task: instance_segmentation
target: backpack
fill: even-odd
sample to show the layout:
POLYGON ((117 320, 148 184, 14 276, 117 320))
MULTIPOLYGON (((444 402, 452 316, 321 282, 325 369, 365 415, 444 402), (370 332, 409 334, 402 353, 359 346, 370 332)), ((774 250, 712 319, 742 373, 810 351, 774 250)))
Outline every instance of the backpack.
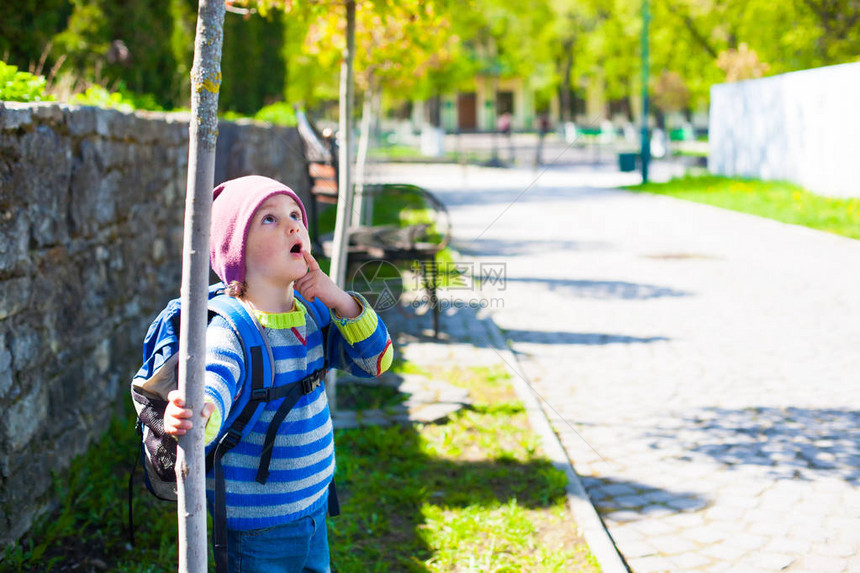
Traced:
MULTIPOLYGON (((272 352, 257 321, 239 300, 224 293, 224 285, 219 283, 209 287, 209 321, 217 314, 224 318, 237 335, 242 345, 245 365, 241 389, 231 408, 215 447, 206 454, 206 475, 214 469, 215 487, 213 518, 216 563, 220 572, 226 565, 226 494, 221 458, 248 434, 269 401, 285 398, 269 425, 256 478, 259 483, 265 484, 277 429, 300 398, 316 389, 325 377, 328 363, 326 358, 323 367, 297 382, 275 388, 272 352)), ((147 489, 159 499, 173 501, 177 500, 175 468, 177 440, 165 433, 163 421, 169 391, 178 388, 178 372, 180 319, 180 299, 172 299, 150 325, 143 344, 143 364, 131 381, 131 395, 137 414, 137 430, 140 437, 140 460, 144 468, 144 479, 147 489)), ((319 310, 296 292, 295 297, 305 306, 311 319, 321 328, 326 357, 330 324, 324 324, 319 310)), ((329 493, 329 513, 334 516, 340 513, 333 481, 329 493)), ((129 526, 132 543, 134 531, 132 507, 132 472, 129 485, 129 526)))

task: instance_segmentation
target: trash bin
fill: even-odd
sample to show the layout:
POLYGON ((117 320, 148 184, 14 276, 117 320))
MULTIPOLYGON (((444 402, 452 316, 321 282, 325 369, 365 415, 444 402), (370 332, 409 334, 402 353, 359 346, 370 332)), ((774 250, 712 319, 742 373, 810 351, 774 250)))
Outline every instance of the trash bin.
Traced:
POLYGON ((619 165, 620 171, 625 172, 630 172, 635 171, 636 167, 636 163, 637 153, 619 153, 619 165))

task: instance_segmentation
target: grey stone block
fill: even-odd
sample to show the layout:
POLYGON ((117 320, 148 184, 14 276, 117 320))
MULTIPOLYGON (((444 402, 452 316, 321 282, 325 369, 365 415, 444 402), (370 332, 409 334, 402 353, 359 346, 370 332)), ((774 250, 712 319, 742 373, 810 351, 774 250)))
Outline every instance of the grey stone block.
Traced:
POLYGON ((31 281, 29 277, 15 277, 0 282, 0 320, 13 316, 17 314, 27 307, 30 300, 31 292, 31 281))
POLYGON ((613 484, 601 488, 602 491, 610 495, 615 496, 631 495, 636 491, 631 487, 626 485, 620 484, 613 484))
POLYGON ((451 415, 461 408, 461 404, 439 403, 432 404, 423 404, 410 407, 409 416, 410 421, 422 423, 438 423, 445 420, 451 415))
POLYGON ((182 147, 187 151, 189 132, 190 112, 142 112, 137 115, 146 120, 141 122, 138 141, 147 144, 151 143, 161 147, 177 148, 182 147))
POLYGON ((34 118, 41 123, 46 123, 52 125, 59 125, 63 120, 64 109, 62 105, 55 102, 42 102, 31 104, 34 118))
POLYGON ((47 410, 47 396, 41 384, 36 383, 34 387, 14 401, 8 407, 0 425, 5 435, 5 441, 13 452, 22 450, 45 424, 45 418, 47 410))
POLYGON ((703 509, 708 505, 705 500, 694 498, 679 498, 677 497, 665 503, 670 507, 682 511, 697 511, 703 509))
POLYGON ((122 141, 133 142, 138 140, 141 127, 145 121, 132 112, 127 112, 115 109, 101 110, 99 117, 104 120, 97 122, 97 132, 101 137, 122 141))
POLYGON ((33 107, 30 105, 12 102, 0 102, 0 130, 7 131, 15 130, 27 127, 31 125, 33 120, 33 107))
POLYGON ((0 334, 0 398, 3 398, 13 383, 12 372, 12 353, 8 350, 6 340, 6 334, 0 334))
POLYGON ((96 134, 97 130, 98 117, 100 114, 100 109, 88 106, 67 106, 64 111, 64 117, 69 134, 73 137, 80 138, 96 134))
POLYGON ((619 507, 626 508, 641 508, 647 504, 647 500, 643 497, 639 495, 626 495, 624 496, 617 496, 612 499, 612 503, 619 507))
POLYGON ((30 216, 23 205, 13 205, 4 213, 0 214, 0 255, 0 272, 8 272, 17 270, 25 264, 29 250, 30 228, 30 216))
POLYGON ((19 143, 22 164, 31 166, 26 170, 16 171, 11 184, 18 195, 24 197, 31 224, 31 237, 37 247, 53 245, 65 241, 68 236, 67 221, 69 180, 71 171, 71 146, 67 139, 63 138, 50 126, 40 125, 36 129, 21 136, 19 143))
POLYGON ((100 229, 115 221, 117 200, 121 190, 126 193, 133 193, 135 189, 128 189, 122 186, 122 173, 118 171, 104 171, 104 160, 99 152, 97 143, 85 141, 80 144, 81 153, 73 165, 70 190, 72 233, 93 237, 100 229))

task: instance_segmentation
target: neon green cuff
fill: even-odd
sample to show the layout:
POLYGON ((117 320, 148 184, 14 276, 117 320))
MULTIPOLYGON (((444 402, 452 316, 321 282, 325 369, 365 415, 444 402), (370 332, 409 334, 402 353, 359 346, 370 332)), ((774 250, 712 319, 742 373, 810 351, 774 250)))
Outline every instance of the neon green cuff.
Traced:
POLYGON ((386 347, 383 353, 378 362, 378 369, 377 376, 388 370, 392 364, 394 355, 393 346, 389 343, 386 347))
POLYGON ((345 318, 341 317, 333 310, 330 311, 332 320, 349 344, 355 344, 368 338, 376 331, 378 323, 378 316, 363 296, 354 292, 348 292, 362 308, 361 314, 354 318, 345 318))
POLYGON ((215 409, 207 421, 204 432, 204 440, 207 445, 217 438, 219 432, 221 427, 222 417, 221 413, 211 398, 205 396, 204 403, 210 403, 215 405, 215 409))

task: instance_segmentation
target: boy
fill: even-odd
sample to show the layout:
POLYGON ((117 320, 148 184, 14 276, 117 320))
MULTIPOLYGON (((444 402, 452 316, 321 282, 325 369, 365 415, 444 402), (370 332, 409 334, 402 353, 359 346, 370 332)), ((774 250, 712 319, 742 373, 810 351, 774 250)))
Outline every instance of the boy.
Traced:
MULTIPOLYGON (((239 298, 261 325, 274 357, 275 387, 298 381, 322 367, 326 350, 330 365, 364 377, 378 376, 390 366, 394 352, 385 325, 362 296, 339 289, 311 255, 305 208, 296 194, 286 186, 266 177, 248 176, 223 183, 213 191, 210 260, 212 268, 226 286, 229 295, 239 298), (321 328, 294 295, 294 289, 319 311, 332 318, 325 346, 321 328)), ((249 435, 222 458, 226 485, 228 570, 257 572, 330 571, 325 517, 329 487, 335 468, 332 423, 322 384, 297 402, 277 430, 267 483, 254 480, 266 432, 281 400, 270 401, 249 435)), ((171 393, 164 419, 166 432, 178 437, 199 421, 205 424, 206 451, 214 445, 239 391, 245 356, 237 336, 222 317, 214 316, 207 329, 207 358, 204 407, 196 421, 176 391, 171 393)), ((211 478, 207 487, 211 502, 212 486, 211 478)))

